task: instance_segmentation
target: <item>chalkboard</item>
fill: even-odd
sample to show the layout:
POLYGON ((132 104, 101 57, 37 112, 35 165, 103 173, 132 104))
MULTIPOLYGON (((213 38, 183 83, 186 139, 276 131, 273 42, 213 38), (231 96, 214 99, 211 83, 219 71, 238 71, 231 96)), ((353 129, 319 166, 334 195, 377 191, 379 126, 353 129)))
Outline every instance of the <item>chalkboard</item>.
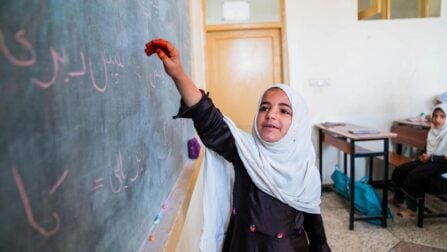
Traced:
POLYGON ((189 36, 189 1, 167 0, 75 0, 51 1, 1 0, 0 8, 0 251, 137 251, 146 239, 154 225, 154 221, 187 160, 187 140, 195 134, 190 120, 171 118, 177 113, 180 98, 170 78, 165 74, 161 63, 155 56, 148 58, 144 53, 145 43, 154 38, 163 37, 173 42, 180 51, 185 70, 190 73, 189 36))

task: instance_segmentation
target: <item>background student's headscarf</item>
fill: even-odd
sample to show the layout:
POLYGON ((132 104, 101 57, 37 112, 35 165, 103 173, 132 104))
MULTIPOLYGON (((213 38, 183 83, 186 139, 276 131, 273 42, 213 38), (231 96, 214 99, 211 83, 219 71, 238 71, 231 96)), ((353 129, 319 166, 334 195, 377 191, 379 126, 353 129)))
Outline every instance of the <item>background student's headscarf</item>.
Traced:
MULTIPOLYGON (((252 134, 240 130, 229 118, 225 117, 225 121, 229 127, 235 140, 238 152, 250 177, 259 189, 298 210, 310 213, 320 213, 321 183, 319 173, 315 165, 315 154, 311 139, 311 125, 307 107, 302 97, 290 87, 284 84, 277 84, 269 87, 266 91, 272 88, 279 88, 285 92, 288 97, 292 107, 292 122, 288 131, 284 137, 278 141, 273 143, 266 142, 262 140, 256 127, 257 113, 254 119, 252 134)), ((223 243, 224 235, 232 207, 226 202, 231 202, 233 169, 230 164, 211 150, 207 150, 204 163, 204 225, 200 247, 202 251, 220 251, 223 243)), ((262 100, 262 95, 259 101, 259 106, 262 100)))
MULTIPOLYGON (((438 128, 431 127, 428 134, 427 139, 427 143, 426 150, 427 148, 427 153, 431 155, 447 155, 447 123, 443 123, 445 124, 438 128)), ((442 103, 437 105, 433 108, 432 115, 433 117, 433 114, 436 109, 441 109, 447 116, 447 103, 442 103)))

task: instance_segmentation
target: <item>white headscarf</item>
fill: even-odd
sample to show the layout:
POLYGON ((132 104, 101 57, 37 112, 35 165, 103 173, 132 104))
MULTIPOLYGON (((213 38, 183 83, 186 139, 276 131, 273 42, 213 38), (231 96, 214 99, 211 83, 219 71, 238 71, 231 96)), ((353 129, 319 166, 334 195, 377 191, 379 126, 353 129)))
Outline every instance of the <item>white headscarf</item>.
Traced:
MULTIPOLYGON (((434 155, 447 155, 447 123, 445 123, 439 128, 435 128, 432 126, 429 131, 427 138, 427 154, 434 155)), ((441 109, 446 115, 447 113, 447 103, 442 103, 435 106, 432 112, 432 116, 434 115, 433 114, 436 109, 441 109)))
MULTIPOLYGON (((257 112, 254 120, 252 134, 239 130, 231 120, 225 117, 225 120, 229 127, 236 141, 238 152, 250 177, 259 189, 298 210, 310 213, 320 213, 321 182, 318 170, 315 165, 315 152, 311 140, 311 125, 307 107, 302 97, 289 86, 284 84, 277 84, 266 89, 279 88, 288 96, 292 109, 292 122, 288 131, 284 137, 277 142, 271 143, 262 140, 256 126, 257 112)), ((259 106, 262 101, 262 95, 259 102, 259 106)))
POLYGON ((447 92, 443 92, 445 93, 440 94, 436 99, 438 102, 443 103, 447 103, 447 92))
MULTIPOLYGON (((275 143, 264 142, 257 131, 256 124, 257 113, 254 120, 252 134, 242 131, 228 118, 223 117, 229 127, 235 140, 238 152, 250 177, 259 189, 298 210, 310 213, 320 213, 321 183, 319 173, 315 165, 315 154, 311 139, 311 126, 307 108, 303 98, 287 85, 277 84, 269 87, 266 91, 274 87, 279 88, 286 93, 292 106, 292 122, 288 131, 284 137, 275 143)), ((231 199, 233 178, 233 167, 220 156, 207 148, 204 163, 204 185, 203 200, 204 224, 200 247, 201 251, 220 251, 223 244, 224 235, 231 211, 231 205, 227 204, 231 199)), ((263 99, 261 95, 259 105, 263 99)))

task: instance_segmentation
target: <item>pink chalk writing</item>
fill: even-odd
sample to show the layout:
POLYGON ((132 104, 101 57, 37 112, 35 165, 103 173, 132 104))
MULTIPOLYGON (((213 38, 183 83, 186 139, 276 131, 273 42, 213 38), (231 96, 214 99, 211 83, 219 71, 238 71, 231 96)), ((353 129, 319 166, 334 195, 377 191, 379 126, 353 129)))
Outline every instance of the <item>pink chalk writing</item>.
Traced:
MULTIPOLYGON (((117 179, 119 181, 119 185, 118 188, 115 188, 112 181, 113 179, 113 175, 110 179, 110 184, 112 192, 117 193, 121 191, 123 187, 123 182, 126 178, 126 175, 123 170, 123 165, 121 153, 119 152, 117 156, 117 160, 116 165, 114 169, 114 175, 117 179)), ((124 188, 127 188, 127 185, 124 185, 124 188)))
MULTIPOLYGON (((110 175, 109 182, 110 190, 115 194, 120 192, 129 187, 129 182, 133 182, 137 181, 141 174, 143 169, 139 155, 136 156, 136 167, 135 172, 132 176, 128 176, 128 173, 125 173, 124 170, 123 159, 120 151, 116 156, 116 162, 113 169, 113 173, 114 174, 110 175)), ((95 184, 90 191, 92 192, 98 190, 104 187, 104 178, 101 177, 95 180, 95 184)))
POLYGON ((148 83, 151 87, 155 89, 157 87, 153 84, 156 83, 161 83, 163 76, 161 73, 157 72, 154 71, 154 72, 149 73, 147 77, 149 83, 148 83))
POLYGON ((32 78, 32 82, 36 84, 38 86, 42 88, 48 88, 53 85, 56 80, 59 69, 59 63, 57 62, 65 62, 65 59, 57 53, 55 49, 51 48, 50 51, 51 57, 52 55, 53 69, 53 74, 52 78, 48 81, 46 82, 39 80, 35 78, 32 78))
MULTIPOLYGON (((54 226, 50 229, 43 227, 35 220, 33 212, 25 187, 24 183, 17 167, 12 167, 12 174, 22 202, 29 225, 42 235, 48 237, 57 233, 61 226, 61 222, 57 212, 52 212, 52 216, 55 222, 54 226)), ((118 193, 129 187, 128 183, 137 181, 143 170, 141 162, 143 160, 136 154, 136 171, 134 176, 128 178, 124 170, 123 159, 120 151, 116 156, 116 163, 114 167, 113 174, 110 178, 110 188, 113 193, 118 193), (126 181, 127 177, 129 181, 126 181)), ((69 175, 69 170, 67 167, 53 186, 49 192, 49 195, 53 195, 62 185, 69 175)), ((96 178, 94 187, 89 191, 92 192, 104 188, 104 178, 96 178)))
POLYGON ((142 171, 141 163, 141 159, 137 156, 136 157, 137 165, 137 169, 134 177, 128 179, 133 182, 137 180, 141 171, 142 171))
POLYGON ((82 70, 80 71, 74 72, 70 72, 67 74, 71 77, 74 77, 81 76, 85 75, 86 71, 86 67, 85 62, 84 55, 81 51, 80 55, 82 63, 82 70))
POLYGON ((11 63, 12 64, 16 66, 23 67, 27 67, 32 65, 35 63, 35 59, 36 57, 35 52, 30 42, 24 38, 25 32, 24 30, 20 30, 16 32, 15 36, 15 40, 21 45, 28 51, 30 55, 30 59, 24 60, 19 59, 12 55, 12 54, 6 44, 4 38, 3 33, 0 29, 0 50, 11 63))
POLYGON ((97 179, 95 181, 95 185, 92 189, 91 191, 94 191, 99 189, 103 187, 104 185, 104 179, 102 178, 97 179))
MULTIPOLYGON (((90 80, 95 90, 101 93, 105 92, 107 88, 109 80, 109 76, 108 65, 112 65, 117 67, 124 68, 125 66, 124 62, 120 56, 116 55, 112 55, 107 58, 103 56, 101 58, 101 63, 104 73, 103 83, 99 83, 95 76, 94 67, 92 63, 92 59, 88 57, 88 69, 87 68, 86 60, 83 52, 80 52, 81 63, 82 65, 80 71, 69 71, 66 77, 62 77, 64 82, 67 83, 71 80, 69 78, 85 76, 87 71, 89 70, 90 80)), ((20 67, 30 67, 36 64, 36 54, 32 45, 25 37, 25 30, 21 29, 15 33, 15 41, 28 52, 29 56, 30 55, 28 59, 20 59, 13 54, 6 43, 4 33, 0 29, 0 51, 12 65, 20 67)), ((61 70, 61 65, 68 62, 68 58, 64 56, 51 46, 49 51, 52 61, 52 75, 46 80, 42 77, 32 77, 30 81, 40 88, 46 89, 49 88, 56 83, 61 70)), ((118 72, 114 76, 119 77, 118 72)))
POLYGON ((26 216, 28 221, 30 225, 42 235, 46 237, 52 236, 52 235, 56 234, 60 227, 60 222, 58 214, 55 212, 51 213, 56 222, 55 227, 49 231, 44 228, 38 224, 34 218, 33 213, 28 197, 26 193, 25 187, 18 170, 15 166, 12 169, 13 176, 20 195, 25 211, 26 216))
POLYGON ((137 78, 140 79, 142 78, 141 68, 142 70, 141 66, 138 65, 135 70, 135 74, 139 77, 137 78))
POLYGON ((106 88, 107 88, 108 80, 108 72, 107 65, 105 62, 104 58, 103 57, 103 61, 104 73, 105 77, 103 87, 100 87, 97 83, 95 79, 93 71, 92 66, 91 60, 89 60, 89 67, 91 80, 94 87, 98 92, 105 92, 106 88))
POLYGON ((49 194, 51 195, 55 193, 55 192, 61 185, 63 181, 64 181, 68 174, 69 170, 67 168, 63 173, 61 177, 59 179, 55 184, 52 189, 51 189, 49 194))
POLYGON ((148 17, 149 19, 149 20, 153 18, 152 15, 152 11, 157 17, 159 14, 159 5, 158 0, 150 0, 146 6, 143 6, 146 4, 140 4, 142 5, 141 8, 143 11, 144 15, 148 17))
POLYGON ((104 57, 104 62, 105 64, 116 65, 120 67, 124 67, 124 65, 121 61, 121 57, 118 56, 117 58, 116 54, 114 57, 110 57, 109 59, 105 59, 104 57))

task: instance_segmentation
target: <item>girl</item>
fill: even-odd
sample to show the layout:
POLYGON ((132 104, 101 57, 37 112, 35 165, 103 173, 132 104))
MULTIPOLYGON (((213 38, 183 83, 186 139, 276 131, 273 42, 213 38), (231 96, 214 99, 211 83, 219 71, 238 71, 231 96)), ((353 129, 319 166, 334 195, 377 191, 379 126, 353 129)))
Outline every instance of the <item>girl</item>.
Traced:
MULTIPOLYGON (((396 186, 395 190, 395 194, 392 202, 396 207, 400 208, 405 199, 404 191, 414 198, 420 198, 426 190, 427 184, 429 179, 440 175, 447 172, 447 126, 446 121, 447 103, 440 103, 434 107, 432 114, 432 125, 427 137, 426 152, 419 156, 418 160, 412 161, 397 167, 392 174, 392 180, 396 186)), ((416 216, 416 203, 412 199, 407 197, 407 209, 401 210, 398 214, 399 216, 411 218, 416 216)))
MULTIPOLYGON (((148 55, 156 53, 163 62, 167 74, 173 79, 182 98, 180 111, 176 117, 185 118, 192 118, 195 127, 202 141, 211 151, 207 151, 205 163, 205 171, 205 210, 215 209, 214 214, 205 213, 204 227, 201 244, 202 251, 329 251, 319 207, 321 190, 319 174, 314 164, 315 155, 311 140, 311 128, 306 106, 302 98, 287 85, 277 84, 266 90, 260 100, 259 109, 255 117, 252 134, 240 131, 230 119, 222 115, 205 93, 197 88, 183 71, 177 49, 167 41, 158 38, 147 43, 145 51, 148 55), (232 164, 234 173, 234 180, 232 198, 232 209, 225 210, 220 207, 227 205, 218 196, 210 193, 206 187, 209 181, 208 173, 218 169, 214 152, 232 164), (225 219, 209 221, 209 217, 223 217, 219 213, 228 213, 230 217, 225 236, 218 230, 213 230, 216 222, 219 227, 225 227, 225 219), (214 199, 216 204, 209 203, 208 198, 214 199)), ((230 192, 217 185, 213 190, 230 192)), ((210 184, 218 183, 221 178, 210 184)))

